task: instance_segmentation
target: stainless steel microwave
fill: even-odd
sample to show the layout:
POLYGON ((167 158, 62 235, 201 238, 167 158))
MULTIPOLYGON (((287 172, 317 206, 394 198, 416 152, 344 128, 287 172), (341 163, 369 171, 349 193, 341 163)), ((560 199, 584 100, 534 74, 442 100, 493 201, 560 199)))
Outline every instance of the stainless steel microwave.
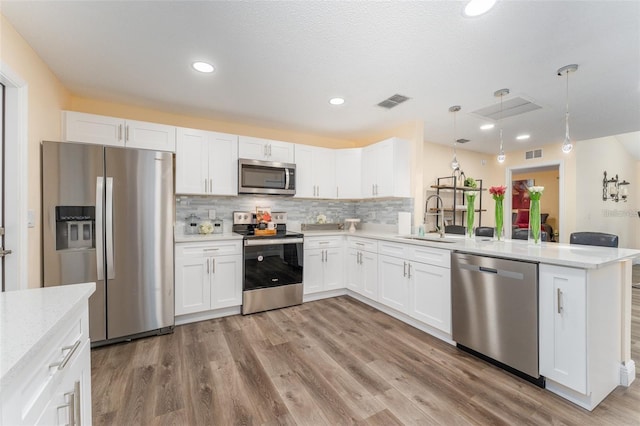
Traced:
POLYGON ((238 194, 260 194, 283 195, 295 195, 296 171, 296 165, 289 163, 283 163, 244 159, 239 159, 238 173, 239 171, 238 190, 238 194))

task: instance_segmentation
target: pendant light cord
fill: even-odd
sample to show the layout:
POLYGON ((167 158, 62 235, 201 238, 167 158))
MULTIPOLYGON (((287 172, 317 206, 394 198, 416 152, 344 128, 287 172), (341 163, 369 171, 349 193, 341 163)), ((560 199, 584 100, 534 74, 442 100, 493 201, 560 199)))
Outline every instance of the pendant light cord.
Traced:
POLYGON ((570 71, 568 69, 566 72, 566 109, 565 118, 566 126, 565 139, 565 143, 570 140, 569 135, 569 75, 570 71))

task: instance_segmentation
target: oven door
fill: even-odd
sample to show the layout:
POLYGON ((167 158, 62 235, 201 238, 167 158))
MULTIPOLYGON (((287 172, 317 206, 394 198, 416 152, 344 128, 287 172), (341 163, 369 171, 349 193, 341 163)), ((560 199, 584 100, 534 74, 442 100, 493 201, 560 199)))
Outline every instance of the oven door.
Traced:
POLYGON ((258 238, 245 240, 244 255, 244 271, 243 290, 246 291, 302 283, 303 275, 303 238, 258 238))

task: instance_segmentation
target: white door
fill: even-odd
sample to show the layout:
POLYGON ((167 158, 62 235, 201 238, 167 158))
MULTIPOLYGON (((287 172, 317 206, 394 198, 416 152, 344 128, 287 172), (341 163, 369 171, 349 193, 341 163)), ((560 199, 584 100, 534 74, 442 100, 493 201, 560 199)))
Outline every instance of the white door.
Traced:
POLYGON ((178 128, 177 133, 176 160, 176 185, 175 192, 178 194, 204 194, 208 193, 209 179, 209 163, 207 137, 207 132, 199 130, 182 128, 178 128))
POLYGON ((210 132, 208 140, 208 164, 210 184, 208 188, 210 193, 216 195, 229 195, 236 196, 238 183, 238 136, 229 134, 210 132))
POLYGON ((385 305, 404 313, 408 312, 409 289, 408 270, 409 263, 402 259, 381 255, 379 258, 379 301, 385 305))
POLYGON ((362 287, 360 257, 361 252, 355 249, 351 248, 347 252, 347 287, 352 290, 362 295, 362 287))
POLYGON ((211 258, 196 254, 188 255, 182 255, 181 250, 177 247, 175 261, 175 315, 181 315, 205 311, 211 309, 211 258))
POLYGON ((323 283, 324 279, 323 275, 324 251, 319 249, 309 250, 308 249, 304 251, 303 287, 305 294, 309 294, 323 291, 323 283))
POLYGON ((212 283, 211 294, 211 308, 215 309, 242 305, 242 272, 243 262, 241 254, 232 256, 227 256, 211 257, 211 264, 212 283))
POLYGON ((373 300, 378 301, 378 254, 367 252, 361 252, 361 271, 362 291, 365 296, 373 300))
POLYGON ((324 290, 331 290, 345 288, 344 281, 344 257, 342 248, 330 248, 324 250, 325 254, 324 271, 324 290))
POLYGON ((0 257, 0 291, 5 291, 4 264, 4 248, 5 244, 4 231, 5 222, 4 221, 4 178, 4 158, 3 154, 5 150, 5 136, 4 125, 5 121, 4 106, 4 89, 5 89, 4 85, 0 84, 0 252, 2 257, 0 257))
POLYGON ((304 145, 296 145, 295 149, 296 173, 296 192, 295 197, 300 198, 310 198, 315 197, 317 193, 316 188, 316 184, 313 179, 314 150, 312 147, 304 145))
POLYGON ((451 333, 451 307, 450 284, 450 269, 426 264, 418 262, 412 262, 410 271, 411 275, 410 286, 410 310, 409 314, 413 317, 425 323, 441 330, 447 333, 451 333))

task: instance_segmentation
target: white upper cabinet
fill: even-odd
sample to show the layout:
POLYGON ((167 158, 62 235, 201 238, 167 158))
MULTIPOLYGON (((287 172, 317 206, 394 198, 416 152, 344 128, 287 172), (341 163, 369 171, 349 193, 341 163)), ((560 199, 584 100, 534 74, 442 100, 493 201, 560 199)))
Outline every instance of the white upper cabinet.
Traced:
POLYGON ((153 150, 175 152, 176 146, 176 127, 161 124, 144 122, 70 111, 63 111, 63 131, 62 140, 72 142, 79 142, 104 145, 153 150))
POLYGON ((362 191, 362 196, 367 198, 376 197, 410 197, 410 178, 409 145, 407 141, 397 138, 392 138, 367 147, 363 149, 362 191))
POLYGON ((337 198, 342 199, 355 199, 362 198, 362 148, 354 148, 352 149, 340 149, 335 151, 335 169, 336 187, 337 198))
POLYGON ((303 198, 336 198, 335 165, 335 151, 331 149, 296 144, 295 149, 296 171, 296 197, 303 198))
POLYGON ((290 143, 266 139, 246 136, 239 136, 239 149, 238 156, 239 158, 286 163, 294 163, 294 144, 290 143))
POLYGON ((236 135, 182 128, 178 128, 176 155, 176 194, 225 195, 237 195, 238 139, 236 135))

